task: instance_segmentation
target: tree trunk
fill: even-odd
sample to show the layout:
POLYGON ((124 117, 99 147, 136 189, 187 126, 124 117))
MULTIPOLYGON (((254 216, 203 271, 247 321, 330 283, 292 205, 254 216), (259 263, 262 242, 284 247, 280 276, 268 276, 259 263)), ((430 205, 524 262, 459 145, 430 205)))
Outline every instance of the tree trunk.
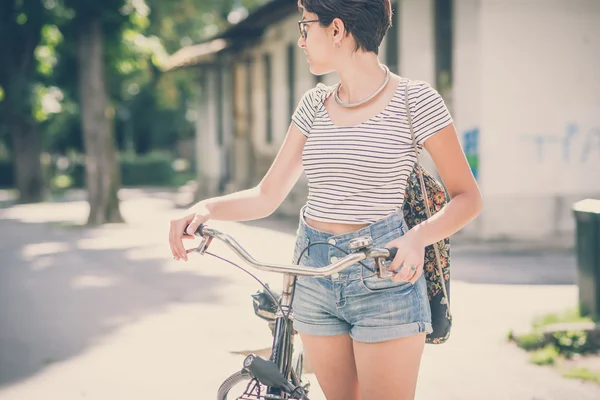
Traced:
POLYGON ((27 21, 25 25, 18 24, 15 18, 19 7, 16 2, 0 2, 0 37, 4 38, 0 42, 0 85, 5 93, 5 98, 0 103, 0 119, 7 129, 12 143, 11 157, 13 162, 15 183, 19 194, 18 202, 23 203, 33 203, 42 201, 44 196, 44 181, 40 162, 41 144, 41 137, 38 127, 32 117, 33 113, 33 84, 37 65, 34 52, 40 40, 43 21, 43 7, 41 3, 29 2, 20 6, 27 6, 27 21))
POLYGON ((14 118, 9 126, 13 144, 13 163, 15 171, 15 178, 16 186, 19 192, 19 203, 34 203, 43 201, 43 178, 40 158, 41 150, 40 136, 35 125, 24 119, 14 118))
POLYGON ((88 224, 97 225, 109 222, 123 222, 119 207, 118 192, 120 184, 120 171, 117 161, 113 126, 114 113, 108 104, 104 65, 103 40, 100 18, 93 18, 87 23, 82 23, 79 28, 78 56, 79 60, 79 86, 82 122, 86 155, 86 184, 88 192, 89 211, 88 224))

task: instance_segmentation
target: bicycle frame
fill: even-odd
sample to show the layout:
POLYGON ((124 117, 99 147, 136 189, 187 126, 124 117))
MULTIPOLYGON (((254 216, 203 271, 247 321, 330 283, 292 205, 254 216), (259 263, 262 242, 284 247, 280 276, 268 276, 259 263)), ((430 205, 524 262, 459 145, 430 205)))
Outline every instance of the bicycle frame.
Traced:
MULTIPOLYGON (((280 300, 281 305, 288 318, 286 319, 283 315, 279 315, 281 310, 278 311, 278 316, 275 321, 275 325, 273 337, 272 352, 270 360, 274 362, 287 380, 292 382, 296 386, 300 385, 300 376, 303 371, 298 371, 299 376, 292 376, 293 369, 291 365, 292 361, 294 332, 293 331, 293 310, 292 306, 297 276, 290 274, 284 274, 283 288, 280 300)), ((281 389, 267 388, 267 394, 282 396, 281 389)))

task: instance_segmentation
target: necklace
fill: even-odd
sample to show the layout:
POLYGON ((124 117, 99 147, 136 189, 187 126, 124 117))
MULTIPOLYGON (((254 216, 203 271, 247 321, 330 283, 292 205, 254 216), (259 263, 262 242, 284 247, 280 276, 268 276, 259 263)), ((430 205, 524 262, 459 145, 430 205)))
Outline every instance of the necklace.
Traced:
POLYGON ((342 101, 339 97, 339 92, 341 85, 341 81, 337 86, 335 90, 335 99, 338 104, 343 107, 350 108, 357 107, 366 103, 375 97, 385 88, 389 81, 391 76, 391 72, 387 66, 383 65, 383 66, 386 71, 386 75, 382 86, 378 89, 372 94, 366 98, 357 102, 351 103, 347 103, 342 101))

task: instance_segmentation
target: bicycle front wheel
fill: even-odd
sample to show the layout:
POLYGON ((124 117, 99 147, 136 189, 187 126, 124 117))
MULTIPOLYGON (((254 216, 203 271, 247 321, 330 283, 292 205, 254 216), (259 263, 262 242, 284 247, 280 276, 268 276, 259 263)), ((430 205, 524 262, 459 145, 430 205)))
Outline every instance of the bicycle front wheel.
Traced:
MULTIPOLYGON (((262 385, 254 379, 246 372, 241 371, 235 373, 225 380, 218 390, 217 400, 252 400, 261 399, 266 393, 267 388, 262 385)), ((302 375, 295 370, 294 369, 293 374, 299 377, 302 375)), ((302 362, 300 356, 300 366, 302 362)), ((306 396, 305 399, 309 400, 306 396)))
POLYGON ((218 389, 217 400, 236 400, 255 399, 262 394, 262 386, 257 381, 252 378, 248 372, 243 371, 239 371, 227 378, 218 389))

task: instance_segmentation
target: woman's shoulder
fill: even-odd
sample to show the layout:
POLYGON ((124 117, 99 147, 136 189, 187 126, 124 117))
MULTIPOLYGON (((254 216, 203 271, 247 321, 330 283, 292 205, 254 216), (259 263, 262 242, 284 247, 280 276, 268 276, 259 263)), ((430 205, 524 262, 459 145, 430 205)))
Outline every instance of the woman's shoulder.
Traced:
POLYGON ((334 91, 338 84, 329 86, 322 83, 317 83, 317 85, 310 89, 305 93, 309 94, 310 92, 311 97, 313 97, 323 101, 334 91))
POLYGON ((331 95, 335 89, 337 85, 328 86, 322 83, 318 83, 317 85, 307 90, 303 95, 304 103, 308 103, 313 105, 313 107, 317 108, 324 103, 327 98, 331 95))
POLYGON ((405 79, 407 80, 409 95, 409 100, 420 99, 424 97, 434 96, 439 95, 437 91, 433 86, 433 85, 426 81, 422 80, 415 80, 405 79))

